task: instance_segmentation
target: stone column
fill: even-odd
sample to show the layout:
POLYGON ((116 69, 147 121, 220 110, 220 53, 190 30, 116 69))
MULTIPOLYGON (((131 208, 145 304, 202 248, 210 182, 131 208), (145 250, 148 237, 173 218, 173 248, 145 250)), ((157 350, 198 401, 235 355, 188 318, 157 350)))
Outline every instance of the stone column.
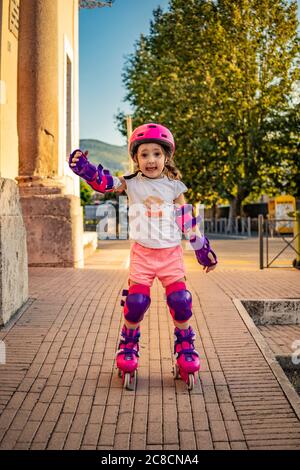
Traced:
POLYGON ((20 12, 18 88, 19 99, 18 116, 18 122, 20 153, 19 175, 25 178, 31 177, 33 181, 50 179, 48 183, 52 185, 51 178, 56 178, 58 166, 58 141, 57 137, 58 123, 58 61, 57 0, 22 0, 20 7, 20 12))
POLYGON ((58 0, 21 0, 20 8, 19 47, 18 70, 18 122, 19 144, 19 175, 17 179, 20 191, 23 214, 27 232, 28 261, 30 266, 68 266, 81 267, 83 263, 83 246, 82 210, 78 197, 64 194, 65 187, 62 179, 58 173, 59 165, 58 124, 59 114, 58 91, 58 18, 58 0))

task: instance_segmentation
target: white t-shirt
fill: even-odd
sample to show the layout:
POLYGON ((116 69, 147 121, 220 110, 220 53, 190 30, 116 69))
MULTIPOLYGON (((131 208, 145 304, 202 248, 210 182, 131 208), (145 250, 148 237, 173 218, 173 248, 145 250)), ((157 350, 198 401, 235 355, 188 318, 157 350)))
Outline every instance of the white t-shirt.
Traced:
POLYGON ((181 244, 182 233, 175 220, 174 213, 174 200, 181 194, 189 190, 184 183, 178 180, 171 180, 166 176, 156 179, 151 179, 139 174, 131 179, 126 179, 127 191, 129 203, 129 237, 145 247, 156 248, 165 248, 175 246, 181 244))

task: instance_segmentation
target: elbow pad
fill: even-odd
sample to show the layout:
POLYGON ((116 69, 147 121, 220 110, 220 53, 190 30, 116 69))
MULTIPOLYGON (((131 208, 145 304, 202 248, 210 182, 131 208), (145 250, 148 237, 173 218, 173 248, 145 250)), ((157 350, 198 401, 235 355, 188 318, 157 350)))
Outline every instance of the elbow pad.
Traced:
POLYGON ((186 236, 187 234, 187 238, 193 234, 192 229, 201 221, 201 217, 199 214, 196 218, 193 214, 193 206, 190 204, 185 204, 180 207, 176 207, 175 210, 175 219, 177 224, 181 230, 186 236))

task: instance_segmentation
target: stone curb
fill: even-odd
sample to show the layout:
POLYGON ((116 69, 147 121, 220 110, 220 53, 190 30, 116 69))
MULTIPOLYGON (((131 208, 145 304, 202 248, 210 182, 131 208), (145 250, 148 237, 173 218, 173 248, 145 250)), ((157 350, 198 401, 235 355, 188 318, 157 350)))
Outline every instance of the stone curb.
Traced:
POLYGON ((244 301, 255 300, 253 299, 243 299, 232 298, 233 302, 239 314, 262 353, 270 367, 282 390, 287 398, 289 402, 296 414, 300 421, 300 398, 292 385, 289 381, 271 349, 251 318, 242 303, 244 301))
POLYGON ((19 308, 5 325, 0 325, 0 333, 4 333, 6 335, 12 328, 16 323, 28 309, 34 302, 36 298, 29 297, 25 303, 19 308))

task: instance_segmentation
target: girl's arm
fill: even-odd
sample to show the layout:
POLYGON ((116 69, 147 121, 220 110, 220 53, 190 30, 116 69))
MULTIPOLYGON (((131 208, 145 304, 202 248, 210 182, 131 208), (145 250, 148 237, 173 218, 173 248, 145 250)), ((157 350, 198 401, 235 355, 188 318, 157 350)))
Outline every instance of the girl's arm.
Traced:
POLYGON ((185 226, 185 225, 187 221, 192 219, 192 214, 191 216, 192 209, 192 205, 186 206, 186 201, 183 193, 182 193, 174 200, 174 204, 175 204, 177 209, 179 209, 179 214, 182 210, 182 212, 180 215, 181 219, 180 222, 178 218, 176 219, 178 224, 182 230, 188 237, 189 239, 193 236, 196 235, 196 221, 195 223, 190 225, 188 231, 185 226), (186 210, 184 210, 183 206, 185 206, 186 210))
POLYGON ((176 221, 179 227, 188 237, 191 245, 195 252, 198 262, 202 265, 204 270, 206 269, 206 273, 214 269, 217 263, 217 256, 210 247, 209 240, 205 236, 200 233, 197 222, 197 218, 193 217, 193 210, 192 205, 185 204, 185 199, 182 192, 174 201, 176 205, 175 213, 176 221))
POLYGON ((88 161, 87 156, 88 152, 83 153, 80 149, 76 149, 78 150, 73 151, 69 159, 69 165, 73 172, 81 177, 95 190, 102 193, 116 191, 120 192, 124 189, 126 189, 126 183, 123 177, 117 177, 110 174, 109 170, 103 169, 102 165, 99 164, 97 167, 88 161))
POLYGON ((185 198, 183 193, 182 193, 174 200, 174 204, 181 206, 185 204, 186 203, 185 198))
POLYGON ((120 181, 121 185, 118 185, 115 190, 116 192, 120 193, 127 189, 126 181, 124 177, 123 176, 119 176, 121 177, 118 177, 119 181, 120 181))

